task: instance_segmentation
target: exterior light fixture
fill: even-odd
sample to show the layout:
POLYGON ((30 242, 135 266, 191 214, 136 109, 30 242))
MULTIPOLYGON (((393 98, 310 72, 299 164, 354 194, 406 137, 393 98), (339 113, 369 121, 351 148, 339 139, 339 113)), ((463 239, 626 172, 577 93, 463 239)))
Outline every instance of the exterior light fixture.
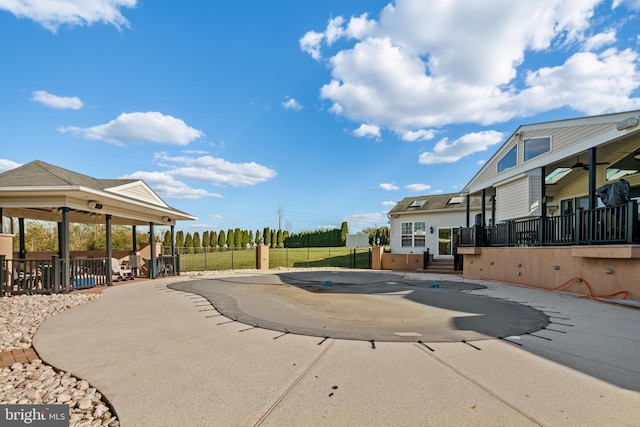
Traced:
POLYGON ((558 265, 553 265, 552 268, 554 270, 559 270, 560 268, 560 266, 558 265))
POLYGON ((604 272, 607 274, 614 274, 615 272, 615 270, 613 269, 606 269, 604 272))
POLYGON ((90 200, 87 204, 87 206, 91 209, 102 209, 103 205, 93 200, 90 200))
POLYGON ((168 216, 164 216, 163 215, 162 220, 164 223, 168 223, 171 222, 171 218, 167 217, 168 216))

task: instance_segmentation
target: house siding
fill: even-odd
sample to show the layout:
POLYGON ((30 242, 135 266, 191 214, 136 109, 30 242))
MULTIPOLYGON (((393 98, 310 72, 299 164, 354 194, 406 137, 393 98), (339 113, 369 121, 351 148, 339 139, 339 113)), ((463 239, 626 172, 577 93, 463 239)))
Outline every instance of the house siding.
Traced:
POLYGON ((496 180, 507 179, 530 169, 556 152, 569 149, 578 141, 584 141, 615 129, 615 123, 606 123, 602 124, 586 125, 572 127, 560 126, 553 128, 544 128, 527 130, 527 126, 522 128, 519 136, 514 136, 506 142, 473 180, 473 187, 491 187, 496 180), (551 137, 551 150, 524 163, 524 140, 526 139, 546 136, 551 137), (498 173, 497 164, 502 158, 514 145, 518 146, 517 154, 518 164, 514 167, 498 173))
POLYGON ((501 186, 497 187, 496 191, 496 199, 497 221, 502 221, 525 217, 529 215, 529 204, 530 192, 529 177, 524 177, 517 180, 501 186))
POLYGON ((158 199, 154 195, 150 194, 148 189, 143 185, 137 185, 124 188, 120 188, 116 190, 111 190, 115 193, 148 203, 158 205, 158 199))
MULTIPOLYGON (((390 223, 390 244, 392 253, 405 254, 421 254, 428 249, 431 255, 437 256, 438 252, 438 228, 457 228, 466 226, 466 210, 449 210, 445 212, 427 212, 411 214, 398 215, 398 218, 392 217, 390 223), (407 222, 417 222, 424 221, 427 230, 425 247, 402 247, 402 238, 401 224, 407 222), (430 234, 430 227, 434 227, 434 233, 430 234)), ((478 209, 470 209, 471 222, 473 222, 473 216, 481 211, 478 209)))

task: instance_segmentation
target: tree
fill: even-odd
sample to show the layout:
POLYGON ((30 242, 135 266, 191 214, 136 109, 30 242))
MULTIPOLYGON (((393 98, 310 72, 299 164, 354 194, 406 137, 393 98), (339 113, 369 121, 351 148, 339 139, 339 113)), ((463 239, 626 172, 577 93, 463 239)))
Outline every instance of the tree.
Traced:
POLYGON ((348 225, 346 221, 345 221, 341 223, 340 234, 341 238, 342 246, 345 246, 346 244, 346 238, 348 234, 348 225))
POLYGON ((164 234, 163 239, 163 246, 166 248, 171 248, 171 233, 170 231, 166 231, 164 234))
POLYGON ((271 248, 275 248, 277 244, 277 234, 275 230, 271 230, 271 236, 270 240, 271 244, 271 248))
POLYGON ((229 249, 233 249, 234 247, 234 233, 232 229, 228 229, 227 234, 227 245, 229 249))
POLYGON ((376 232, 376 244, 377 244, 381 246, 386 246, 390 244, 390 228, 387 226, 382 226, 384 227, 379 227, 376 232))
POLYGON ((195 252, 199 252, 199 251, 201 247, 201 242, 199 232, 195 231, 197 232, 194 232, 193 241, 193 247, 195 248, 195 252))
POLYGON ((180 248, 184 247, 184 232, 181 230, 176 233, 176 244, 175 242, 176 247, 180 248))
POLYGON ((218 244, 218 239, 217 232, 215 231, 211 231, 210 236, 210 246, 213 248, 217 246, 218 244))
POLYGON ((256 230, 255 237, 255 244, 256 246, 260 246, 262 244, 262 240, 260 231, 258 230, 256 230))
POLYGON ((185 238, 185 248, 186 248, 190 249, 193 248, 193 238, 192 236, 188 231, 185 238))
POLYGON ((271 234, 270 229, 269 227, 265 227, 263 231, 263 241, 265 246, 270 246, 271 244, 271 234))
POLYGON ((218 246, 221 248, 225 247, 226 243, 226 238, 224 230, 220 230, 220 232, 218 236, 218 246))
POLYGON ((243 233, 241 229, 237 227, 234 231, 234 237, 235 247, 240 249, 244 247, 243 244, 243 233))
POLYGON ((204 248, 208 248, 210 245, 210 238, 208 230, 203 232, 202 241, 202 245, 204 248))
POLYGON ((32 252, 37 251, 53 251, 57 250, 57 227, 52 223, 47 223, 40 221, 27 220, 29 221, 25 221, 25 249, 32 252))
POLYGON ((277 232, 276 238, 277 240, 277 247, 279 248, 283 247, 283 232, 280 228, 277 232))
POLYGON ((247 237, 247 241, 249 245, 253 245, 253 240, 254 242, 253 235, 253 231, 249 231, 249 233, 247 237))

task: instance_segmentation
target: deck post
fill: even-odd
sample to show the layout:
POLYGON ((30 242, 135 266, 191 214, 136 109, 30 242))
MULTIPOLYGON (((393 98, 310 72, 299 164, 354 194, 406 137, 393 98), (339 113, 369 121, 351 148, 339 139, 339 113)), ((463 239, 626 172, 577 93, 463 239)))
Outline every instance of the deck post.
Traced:
POLYGON ((112 215, 108 214, 107 213, 105 222, 106 222, 105 229, 106 227, 106 255, 107 259, 106 264, 107 262, 107 282, 108 286, 113 286, 113 275, 111 263, 112 255, 113 257, 112 250, 112 232, 111 228, 112 222, 112 215))
POLYGON ((638 217, 637 215, 638 209, 636 200, 632 200, 627 203, 626 221, 627 219, 626 236, 626 242, 630 244, 634 243, 638 230, 638 217))
POLYGON ((62 283, 61 282, 62 287, 59 291, 64 292, 70 292, 70 264, 69 241, 69 230, 70 222, 69 215, 70 209, 67 207, 62 207, 62 220, 60 226, 61 231, 60 236, 60 251, 61 261, 60 266, 62 270, 60 275, 62 283))
POLYGON ((150 255, 149 278, 154 280, 157 276, 157 263, 155 249, 154 223, 150 221, 149 225, 150 249, 150 255))

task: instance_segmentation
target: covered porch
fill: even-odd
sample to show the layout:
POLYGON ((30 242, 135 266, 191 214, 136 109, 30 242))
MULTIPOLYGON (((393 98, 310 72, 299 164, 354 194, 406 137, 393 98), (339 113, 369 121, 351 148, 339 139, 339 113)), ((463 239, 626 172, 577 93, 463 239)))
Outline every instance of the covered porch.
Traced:
POLYGON ((115 280, 134 278, 142 271, 147 271, 150 278, 171 274, 179 274, 179 264, 174 246, 175 238, 175 224, 177 220, 194 220, 193 216, 170 207, 149 187, 141 180, 97 179, 39 161, 34 161, 0 175, 0 264, 0 293, 4 295, 65 292, 96 286, 111 286, 115 280), (50 256, 35 258, 26 255, 24 219, 53 222, 57 224, 58 251, 50 256), (103 224, 106 234, 106 248, 102 256, 88 256, 73 257, 70 248, 70 224, 103 224), (132 247, 124 253, 113 250, 111 229, 113 225, 132 226, 132 247), (156 239, 155 228, 160 225, 170 227, 172 247, 170 255, 161 255, 156 239), (16 255, 13 250, 15 236, 4 229, 5 224, 4 217, 18 218, 19 249, 16 255), (136 235, 138 226, 148 227, 150 245, 144 251, 137 251, 136 235))

